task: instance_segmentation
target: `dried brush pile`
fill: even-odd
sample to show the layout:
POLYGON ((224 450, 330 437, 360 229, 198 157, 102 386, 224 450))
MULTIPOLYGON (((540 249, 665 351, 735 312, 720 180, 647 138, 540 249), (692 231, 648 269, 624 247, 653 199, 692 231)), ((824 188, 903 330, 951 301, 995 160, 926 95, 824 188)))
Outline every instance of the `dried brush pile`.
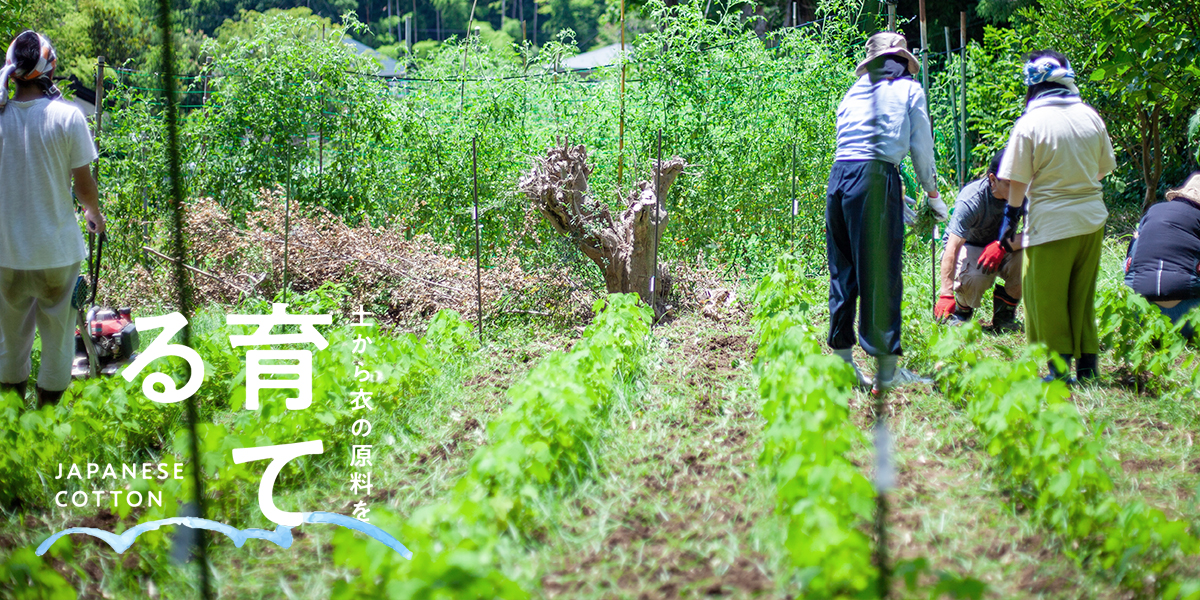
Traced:
MULTIPOLYGON (((350 227, 343 219, 321 208, 309 208, 306 215, 291 214, 288 225, 286 274, 291 291, 301 293, 318 288, 326 282, 343 283, 350 293, 344 308, 373 307, 384 322, 407 330, 421 324, 441 308, 453 309, 472 321, 477 313, 475 261, 454 257, 450 248, 440 246, 426 235, 407 240, 402 228, 390 223, 350 227)), ((192 202, 187 210, 185 229, 195 305, 215 304, 234 305, 248 297, 275 299, 284 284, 285 218, 282 192, 262 192, 258 211, 247 214, 244 225, 236 224, 220 206, 208 198, 192 202)), ((150 254, 157 267, 151 271, 137 269, 131 281, 120 289, 107 286, 107 302, 138 306, 148 304, 173 305, 176 295, 174 279, 162 274, 171 272, 171 259, 150 254)), ((506 293, 526 287, 537 281, 525 276, 517 260, 503 256, 482 272, 481 289, 485 318, 506 293)), ((158 252, 169 256, 169 248, 161 247, 158 252)))
MULTIPOLYGON (((289 219, 287 278, 291 292, 303 294, 328 282, 343 284, 350 293, 342 306, 345 315, 363 305, 389 327, 418 332, 438 309, 454 309, 471 321, 477 318, 474 260, 455 257, 452 248, 440 245, 427 236, 406 237, 403 226, 392 222, 351 227, 341 218, 321 208, 307 208, 302 216, 293 211, 289 219)), ((235 306, 250 298, 274 300, 283 286, 285 222, 283 192, 262 191, 258 210, 247 214, 244 223, 238 224, 212 199, 197 199, 188 205, 185 228, 194 304, 235 306)), ((604 286, 577 281, 564 263, 537 265, 534 270, 524 269, 516 257, 517 239, 481 273, 481 288, 485 321, 502 315, 552 317, 576 321, 590 319, 592 302, 604 295, 604 286)), ((100 303, 111 306, 134 306, 138 315, 173 310, 177 299, 169 241, 162 239, 146 255, 147 270, 140 267, 116 274, 107 263, 101 278, 100 303)), ((712 318, 714 292, 725 292, 718 273, 704 267, 680 265, 672 310, 701 310, 712 318)), ((526 233, 537 244, 547 232, 535 231, 536 216, 529 214, 526 233)))

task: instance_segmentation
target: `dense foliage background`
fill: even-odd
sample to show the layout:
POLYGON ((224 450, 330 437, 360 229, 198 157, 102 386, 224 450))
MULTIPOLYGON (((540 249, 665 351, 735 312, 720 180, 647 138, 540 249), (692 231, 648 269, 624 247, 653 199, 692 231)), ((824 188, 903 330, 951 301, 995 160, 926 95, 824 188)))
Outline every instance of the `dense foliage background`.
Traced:
MULTIPOLYGON (((300 208, 322 206, 353 221, 393 222, 411 236, 426 233, 466 254, 471 247, 472 140, 476 149, 485 261, 511 248, 525 264, 576 260, 566 243, 541 243, 550 231, 526 220, 526 206, 514 183, 532 155, 563 139, 586 144, 594 160, 593 191, 606 199, 646 174, 662 129, 662 153, 681 155, 694 165, 674 189, 667 257, 709 257, 754 268, 766 249, 821 247, 824 181, 833 149, 833 114, 868 32, 878 28, 880 7, 844 0, 821 3, 801 26, 768 29, 739 7, 697 2, 670 5, 656 0, 629 9, 634 49, 620 66, 576 73, 562 68, 563 60, 598 43, 586 33, 600 21, 518 44, 487 30, 468 38, 453 36, 403 60, 404 77, 377 78, 375 62, 341 41, 379 37, 380 22, 363 23, 351 12, 332 20, 332 5, 238 13, 218 24, 208 18, 230 8, 198 3, 178 8, 186 192, 191 197, 214 197, 238 219, 266 187, 288 188, 300 208)), ((1019 55, 1035 47, 1058 46, 1072 58, 1086 99, 1102 112, 1119 147, 1121 169, 1109 182, 1114 231, 1126 230, 1165 187, 1177 184, 1194 166, 1183 148, 1186 117, 1195 108, 1197 8, 1184 2, 1108 5, 1097 0, 1050 0, 1016 9, 1001 24, 984 26, 974 14, 967 31, 975 36, 963 53, 954 28, 950 53, 931 22, 929 101, 935 124, 944 190, 956 188, 961 84, 965 72, 968 117, 964 180, 976 175, 1006 140, 1009 128, 1023 107, 1019 55)), ((152 224, 166 194, 160 78, 148 3, 90 0, 76 10, 64 4, 15 5, 14 22, 48 30, 60 49, 64 74, 94 81, 95 55, 106 55, 106 119, 100 139, 100 175, 120 260, 130 265, 159 233, 152 224)), ((903 27, 916 24, 900 5, 903 27)))

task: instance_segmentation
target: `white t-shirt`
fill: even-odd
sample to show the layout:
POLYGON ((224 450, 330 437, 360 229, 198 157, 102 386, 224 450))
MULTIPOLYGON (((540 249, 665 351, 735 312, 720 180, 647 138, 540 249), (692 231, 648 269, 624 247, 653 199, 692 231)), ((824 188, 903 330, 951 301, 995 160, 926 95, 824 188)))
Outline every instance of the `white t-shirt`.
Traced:
POLYGON ((1108 216, 1099 179, 1113 171, 1116 166, 1113 148, 1103 120, 1091 107, 1072 97, 1035 100, 1014 126, 999 169, 998 177, 1028 184, 1029 209, 1022 244, 1026 247, 1091 233, 1101 228, 1108 216))
POLYGON ((10 100, 0 116, 0 267, 19 270, 47 269, 68 266, 81 261, 87 256, 81 230, 74 211, 70 170, 87 165, 98 157, 85 117, 78 108, 69 103, 42 99, 18 102, 10 100))

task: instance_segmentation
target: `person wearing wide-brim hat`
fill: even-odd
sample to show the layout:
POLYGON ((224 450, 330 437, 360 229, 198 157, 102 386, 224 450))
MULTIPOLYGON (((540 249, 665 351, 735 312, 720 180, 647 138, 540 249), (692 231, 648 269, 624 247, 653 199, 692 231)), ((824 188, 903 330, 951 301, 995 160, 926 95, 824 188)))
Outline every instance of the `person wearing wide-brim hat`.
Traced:
POLYGON ((853 366, 861 386, 872 385, 853 362, 852 349, 855 343, 855 316, 859 314, 858 343, 878 362, 873 388, 878 392, 918 378, 896 365, 901 349, 901 265, 904 199, 898 165, 910 152, 918 181, 943 221, 947 210, 939 198, 936 182, 932 132, 923 89, 912 78, 919 66, 900 34, 885 32, 873 35, 866 43, 866 57, 856 68, 857 79, 839 104, 836 122, 837 148, 827 187, 826 232, 830 277, 830 330, 828 342, 835 353, 853 366))
MULTIPOLYGON (((1165 201, 1151 206, 1140 222, 1130 247, 1125 265, 1125 283, 1137 293, 1143 296, 1176 324, 1193 310, 1200 306, 1200 172, 1192 174, 1182 187, 1165 193, 1165 201)), ((1196 335, 1191 322, 1182 327, 1182 334, 1190 339, 1196 335)))
MULTIPOLYGON (((1018 241, 1025 255, 1023 290, 1026 307, 1026 331, 1029 344, 1043 343, 1068 365, 1075 359, 1078 381, 1097 378, 1099 342, 1095 308, 1095 295, 1106 215, 1101 180, 1116 168, 1115 154, 1104 122, 1094 109, 1082 102, 1068 58, 1053 50, 1040 50, 1025 55, 1024 77, 1027 88, 1025 112, 1014 124, 999 170, 999 177, 1010 182, 1008 204, 997 240, 986 246, 979 264, 997 266, 1014 247, 1016 225, 1024 214, 1022 199, 1028 197, 1026 226, 1018 241)), ((1052 358, 1048 379, 1072 379, 1052 358)))

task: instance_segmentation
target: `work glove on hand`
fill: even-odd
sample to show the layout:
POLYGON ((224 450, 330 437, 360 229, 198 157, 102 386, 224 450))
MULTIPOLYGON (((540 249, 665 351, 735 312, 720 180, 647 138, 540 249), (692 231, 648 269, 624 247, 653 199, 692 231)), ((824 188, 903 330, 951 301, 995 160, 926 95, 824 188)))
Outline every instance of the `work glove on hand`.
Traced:
POLYGON ((927 204, 934 213, 938 222, 945 222, 948 217, 948 208, 944 201, 940 197, 927 197, 927 204))
POLYGON ((1001 264, 1008 252, 1000 240, 993 242, 986 247, 981 254, 977 262, 978 265, 984 273, 989 274, 996 273, 999 269, 1001 264))
POLYGON ((949 318, 956 309, 956 302, 955 297, 952 295, 940 295, 934 309, 934 316, 938 319, 944 319, 949 318))

